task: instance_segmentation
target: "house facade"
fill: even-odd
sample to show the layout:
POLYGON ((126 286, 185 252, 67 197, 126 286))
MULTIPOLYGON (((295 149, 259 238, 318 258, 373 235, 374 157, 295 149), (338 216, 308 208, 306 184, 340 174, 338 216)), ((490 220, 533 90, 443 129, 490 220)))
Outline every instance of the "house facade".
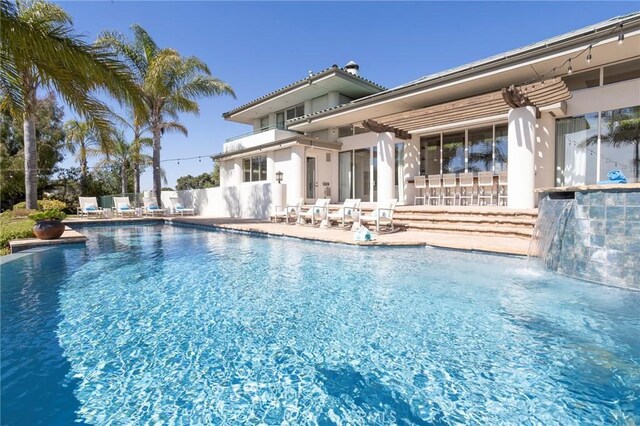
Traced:
POLYGON ((284 188, 282 196, 289 203, 301 198, 311 203, 317 198, 330 198, 334 204, 355 197, 367 202, 396 198, 402 204, 413 204, 415 189, 412 182, 415 176, 489 171, 495 173, 507 171, 509 208, 531 208, 535 206, 535 188, 592 184, 607 179, 608 170, 619 169, 632 181, 638 182, 640 161, 640 13, 615 18, 525 47, 429 76, 389 89, 361 77, 358 65, 352 62, 341 68, 335 65, 261 97, 224 114, 223 118, 250 126, 247 134, 226 141, 222 153, 213 158, 220 162, 221 187, 239 187, 268 182, 284 188))

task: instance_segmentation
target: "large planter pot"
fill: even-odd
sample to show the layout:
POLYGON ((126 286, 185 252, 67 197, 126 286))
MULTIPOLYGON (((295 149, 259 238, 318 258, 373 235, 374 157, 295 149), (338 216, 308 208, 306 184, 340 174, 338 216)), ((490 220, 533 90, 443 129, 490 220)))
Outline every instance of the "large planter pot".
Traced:
POLYGON ((65 229, 65 226, 60 220, 55 219, 51 220, 45 220, 39 221, 33 226, 33 231, 37 238, 43 240, 57 239, 63 234, 65 229))

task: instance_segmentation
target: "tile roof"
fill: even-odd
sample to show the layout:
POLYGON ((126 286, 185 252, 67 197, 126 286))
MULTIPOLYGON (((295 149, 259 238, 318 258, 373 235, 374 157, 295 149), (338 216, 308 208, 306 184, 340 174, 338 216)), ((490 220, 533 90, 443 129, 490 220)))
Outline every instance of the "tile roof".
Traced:
POLYGON ((222 114, 224 118, 226 118, 244 109, 259 103, 274 96, 285 92, 297 86, 305 83, 312 79, 337 71, 347 75, 351 78, 357 79, 367 83, 383 91, 387 91, 387 88, 372 81, 350 73, 344 68, 334 65, 302 79, 296 81, 288 85, 274 91, 268 93, 262 96, 229 111, 222 114))

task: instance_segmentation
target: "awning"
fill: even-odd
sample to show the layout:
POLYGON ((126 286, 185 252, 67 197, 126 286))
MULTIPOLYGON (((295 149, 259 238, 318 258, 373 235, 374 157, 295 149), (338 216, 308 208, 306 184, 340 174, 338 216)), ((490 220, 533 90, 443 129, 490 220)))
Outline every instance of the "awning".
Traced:
POLYGON ((373 131, 380 132, 393 132, 399 139, 409 139, 411 132, 428 128, 499 115, 507 114, 509 109, 525 106, 532 106, 537 109, 563 101, 571 98, 571 94, 563 80, 559 79, 554 82, 550 80, 518 87, 512 86, 498 91, 427 107, 420 109, 385 116, 363 122, 363 126, 373 131))

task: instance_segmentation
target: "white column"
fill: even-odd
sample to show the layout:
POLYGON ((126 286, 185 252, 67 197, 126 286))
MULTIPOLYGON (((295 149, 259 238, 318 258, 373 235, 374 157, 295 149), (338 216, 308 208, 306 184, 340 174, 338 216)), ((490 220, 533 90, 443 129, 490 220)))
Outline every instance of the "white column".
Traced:
POLYGON ((395 156, 395 143, 394 134, 390 132, 378 133, 377 144, 377 153, 378 157, 377 166, 377 200, 382 201, 395 198, 394 190, 395 156))
POLYGON ((244 176, 243 178, 242 159, 236 159, 234 160, 233 161, 233 168, 234 166, 233 178, 229 183, 230 186, 240 186, 243 182, 244 176))
POLYGON ((508 208, 523 209, 534 208, 535 199, 533 190, 535 175, 534 166, 535 162, 534 153, 535 139, 536 111, 534 107, 523 107, 509 110, 508 119, 508 208))
POLYGON ((275 158, 275 151, 271 151, 267 153, 267 181, 273 183, 277 182, 276 181, 275 158))
POLYGON ((284 181, 287 185, 287 203, 294 203, 298 201, 298 199, 304 197, 304 187, 303 183, 304 177, 304 171, 305 151, 304 146, 298 145, 291 146, 291 156, 289 172, 289 176, 284 176, 284 181))
POLYGON ((408 205, 414 205, 415 190, 414 185, 406 182, 407 180, 412 179, 416 176, 420 175, 420 138, 414 135, 411 140, 407 140, 404 145, 404 186, 405 190, 404 191, 405 197, 404 202, 408 205))
POLYGON ((233 169, 233 164, 231 161, 219 160, 219 164, 220 168, 219 171, 220 187, 224 187, 228 185, 228 178, 233 169), (228 169, 231 168, 231 170, 228 169))

